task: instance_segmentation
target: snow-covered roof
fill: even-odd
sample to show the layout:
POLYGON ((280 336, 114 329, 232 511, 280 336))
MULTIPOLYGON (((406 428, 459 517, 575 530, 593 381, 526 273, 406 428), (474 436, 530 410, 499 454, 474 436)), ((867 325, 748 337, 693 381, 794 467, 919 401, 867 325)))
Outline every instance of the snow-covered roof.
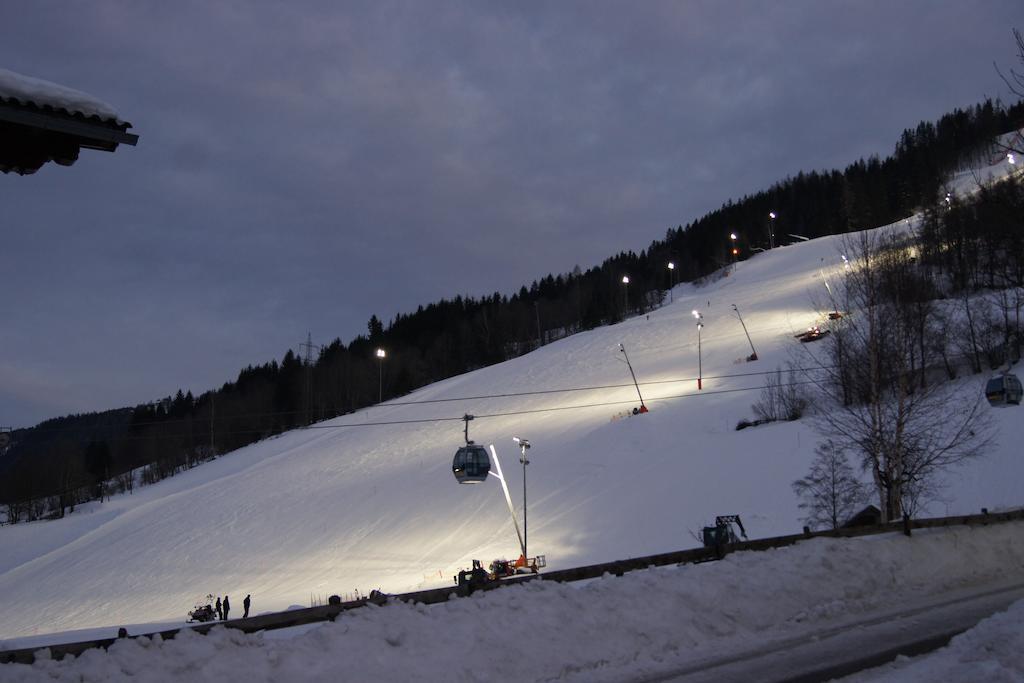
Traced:
POLYGON ((64 86, 0 68, 0 173, 32 174, 49 161, 66 166, 72 165, 78 158, 81 148, 113 152, 120 144, 137 145, 138 135, 126 131, 132 125, 121 118, 112 106, 86 93, 64 86))
POLYGON ((87 118, 95 117, 103 122, 115 123, 120 126, 131 125, 119 117, 114 107, 84 92, 48 81, 23 75, 0 67, 0 101, 11 101, 24 105, 30 105, 43 109, 51 109, 72 115, 79 114, 87 118))

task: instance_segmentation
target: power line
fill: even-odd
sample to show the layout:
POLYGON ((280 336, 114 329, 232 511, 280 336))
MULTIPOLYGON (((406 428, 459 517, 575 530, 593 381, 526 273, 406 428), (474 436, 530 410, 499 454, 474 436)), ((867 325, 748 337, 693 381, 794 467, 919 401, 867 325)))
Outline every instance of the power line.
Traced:
MULTIPOLYGON (((561 406, 483 414, 475 413, 473 418, 480 419, 522 415, 600 407, 606 407, 627 404, 636 404, 636 399, 599 402, 595 403, 561 406)), ((462 421, 463 417, 447 417, 373 422, 353 423, 338 425, 310 425, 305 429, 335 429, 347 427, 358 427, 448 421, 462 421)), ((696 393, 679 394, 647 399, 654 402, 758 390, 764 390, 763 386, 703 391, 696 393)), ((816 383, 813 379, 777 385, 782 388, 816 383)))
MULTIPOLYGON (((296 427, 289 431, 342 429, 352 427, 370 427, 447 422, 460 422, 465 418, 462 416, 419 418, 347 423, 343 424, 318 424, 296 427)), ((634 399, 550 407, 513 411, 474 414, 475 419, 482 419, 571 410, 612 406, 637 403, 634 399)), ((650 402, 655 402, 759 390, 764 390, 762 386, 705 391, 651 398, 650 402)), ((777 385, 781 388, 816 383, 813 379, 777 385)), ((156 437, 125 437, 129 439, 155 438, 159 439, 184 438, 186 435, 164 435, 156 437)), ((237 430, 222 433, 229 434, 242 434, 263 433, 263 430, 237 430)))
MULTIPOLYGON (((633 387, 631 383, 612 384, 549 389, 406 401, 390 401, 376 406, 397 407, 511 398, 627 388, 633 387)), ((256 413, 231 414, 218 416, 222 421, 292 416, 302 414, 304 410, 256 413)), ((211 418, 195 417, 173 419, 130 423, 127 427, 164 426, 189 422, 203 424, 211 418)), ((778 374, 780 370, 775 370, 705 376, 703 380, 733 379, 778 374)), ((413 423, 428 421, 461 420, 460 416, 453 418, 433 418, 361 423, 353 423, 344 426, 368 426, 413 423)), ((699 394, 680 394, 653 400, 661 400, 763 389, 763 386, 708 391, 703 391, 699 394)), ((639 382, 641 387, 697 381, 696 376, 639 382)), ((67 427, 69 428, 32 429, 33 434, 61 433, 91 431, 83 427, 67 427)), ((564 410, 579 407, 591 407, 617 405, 633 402, 626 400, 615 401, 555 408, 549 410, 564 410)), ((789 369, 785 372, 804 372, 836 369, 837 366, 813 366, 789 369)), ((261 433, 265 430, 255 429, 218 432, 225 435, 236 434, 261 433)), ((309 428, 333 428, 333 426, 305 425, 309 428)), ((779 386, 791 386, 814 382, 806 381, 779 386)), ((530 411, 506 414, 524 414, 530 411)), ((531 412, 540 412, 547 409, 539 409, 531 412)), ((144 436, 130 438, 148 438, 144 436)), ((167 438, 182 438, 175 436, 167 438)), ((497 413, 492 416, 505 414, 497 413)))
MULTIPOLYGON (((447 398, 425 399, 410 401, 391 401, 381 405, 392 406, 412 406, 416 405, 462 401, 495 399, 564 393, 624 388, 633 387, 631 383, 600 385, 516 392, 447 398)), ((776 374, 779 370, 740 373, 711 376, 704 376, 703 380, 727 379, 776 374)), ((680 378, 639 382, 639 386, 646 386, 697 381, 697 377, 680 378)), ((806 368, 794 368, 785 372, 807 372, 813 370, 825 370, 836 369, 837 366, 817 366, 806 368)))

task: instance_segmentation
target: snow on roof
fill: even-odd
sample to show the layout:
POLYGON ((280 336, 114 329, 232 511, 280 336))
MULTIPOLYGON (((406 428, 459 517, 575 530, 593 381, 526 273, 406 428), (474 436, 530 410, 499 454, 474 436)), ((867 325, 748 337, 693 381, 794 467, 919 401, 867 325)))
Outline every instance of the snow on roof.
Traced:
POLYGON ((119 117, 118 112, 110 105, 86 93, 58 84, 44 80, 22 75, 0 67, 0 101, 12 100, 20 104, 52 109, 65 112, 71 115, 79 114, 87 118, 95 117, 104 122, 112 122, 118 125, 131 125, 119 117))

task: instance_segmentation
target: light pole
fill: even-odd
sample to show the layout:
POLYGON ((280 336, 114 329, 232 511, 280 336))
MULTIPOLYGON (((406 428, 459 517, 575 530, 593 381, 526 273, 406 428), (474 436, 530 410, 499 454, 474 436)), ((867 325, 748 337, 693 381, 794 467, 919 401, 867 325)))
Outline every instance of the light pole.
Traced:
POLYGON ((378 358, 379 370, 379 396, 378 403, 382 403, 382 371, 383 361, 386 356, 385 350, 377 347, 376 352, 376 357, 378 358))
POLYGON ((695 308, 692 313, 697 322, 698 344, 698 390, 702 390, 702 368, 701 345, 701 331, 703 327, 703 316, 695 308))
POLYGON ((769 243, 770 249, 774 248, 774 222, 778 215, 773 211, 769 211, 769 243))
POLYGON ((670 286, 669 290, 670 294, 670 301, 671 303, 674 299, 673 291, 674 287, 674 275, 675 265, 673 261, 669 261, 667 265, 670 275, 670 286))
MULTIPOLYGON (((473 442, 468 439, 468 422, 474 419, 474 415, 464 414, 467 449, 484 451, 473 455, 473 459, 481 458, 488 463, 488 467, 480 476, 461 478, 456 471, 456 479, 460 485, 465 484, 482 483, 489 475, 497 478, 501 484, 502 490, 517 536, 520 545, 522 562, 515 563, 516 567, 523 566, 530 567, 534 572, 538 563, 529 566, 527 559, 525 537, 519 525, 506 480, 503 474, 494 444, 489 444, 490 457, 488 458, 482 446, 472 446, 473 442)), ((524 463, 524 526, 526 520, 525 461, 524 463)), ((527 441, 525 445, 519 443, 523 453, 523 460, 525 460, 525 450, 530 447, 527 441)), ((460 461, 459 456, 463 449, 459 449, 456 455, 456 462, 460 461)), ((517 442, 524 441, 514 437, 517 442)), ((453 471, 455 471, 455 463, 453 463, 453 471)))
POLYGON ((624 275, 622 278, 622 282, 624 286, 624 319, 628 311, 628 286, 630 279, 628 275, 624 275))
POLYGON ((731 251, 733 258, 734 265, 737 261, 738 255, 738 250, 736 246, 737 235, 733 232, 734 233, 730 233, 731 245, 731 251))
POLYGON ((526 466, 530 463, 526 456, 526 452, 531 446, 529 440, 518 437, 513 437, 513 440, 519 445, 521 452, 521 456, 520 461, 523 466, 523 560, 524 564, 526 562, 528 537, 527 532, 527 489, 526 466))
POLYGON ((1007 159, 1008 163, 1012 166, 1016 164, 1016 161, 1015 156, 1012 152, 1007 154, 1007 159))

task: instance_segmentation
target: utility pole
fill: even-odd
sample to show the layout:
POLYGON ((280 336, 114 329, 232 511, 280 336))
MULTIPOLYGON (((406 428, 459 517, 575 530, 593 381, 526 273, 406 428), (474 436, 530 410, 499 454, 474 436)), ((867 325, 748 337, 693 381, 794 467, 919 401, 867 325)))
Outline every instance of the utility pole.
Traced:
POLYGON ((214 398, 215 394, 211 390, 210 395, 210 410, 211 414, 210 421, 210 439, 211 457, 215 457, 216 455, 214 431, 214 419, 215 415, 214 408, 214 398))
POLYGON ((543 345, 543 338, 542 331, 539 314, 539 302, 535 300, 534 303, 536 323, 537 328, 538 340, 538 348, 543 345))
POLYGON ((311 333, 307 331, 307 340, 299 345, 303 352, 305 371, 304 386, 304 425, 311 424, 310 411, 312 399, 312 379, 311 375, 312 367, 312 353, 315 348, 318 352, 321 347, 312 343, 311 337, 311 333))

